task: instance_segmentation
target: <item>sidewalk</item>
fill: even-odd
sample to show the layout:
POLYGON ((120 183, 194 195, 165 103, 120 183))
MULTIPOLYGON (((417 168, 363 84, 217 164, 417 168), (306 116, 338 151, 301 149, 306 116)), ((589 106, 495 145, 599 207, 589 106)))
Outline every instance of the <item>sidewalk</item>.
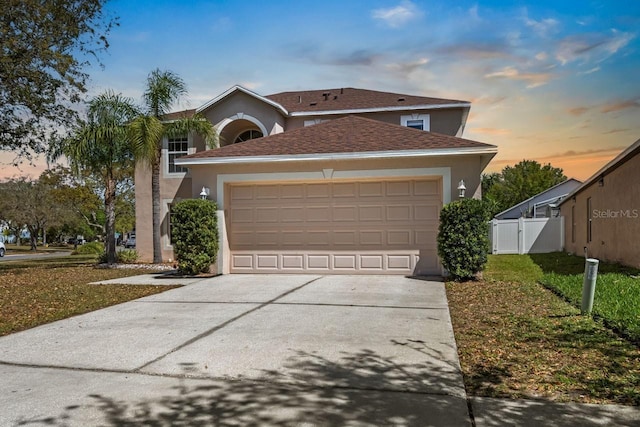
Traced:
POLYGON ((617 405, 604 405, 569 403, 558 403, 546 401, 519 400, 501 399, 480 397, 471 397, 474 418, 477 427, 494 427, 511 426, 534 427, 540 426, 551 427, 585 427, 606 426, 635 427, 640 426, 640 408, 617 405))

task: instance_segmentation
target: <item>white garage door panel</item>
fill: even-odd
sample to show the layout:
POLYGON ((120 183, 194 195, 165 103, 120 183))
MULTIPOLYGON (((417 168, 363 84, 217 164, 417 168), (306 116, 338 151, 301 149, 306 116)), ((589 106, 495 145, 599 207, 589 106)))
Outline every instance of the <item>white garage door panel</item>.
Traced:
MULTIPOLYGON (((396 272, 400 274, 411 274, 419 259, 417 251, 410 253, 360 253, 333 251, 329 253, 281 253, 276 254, 270 253, 242 253, 234 252, 232 256, 232 272, 238 273, 265 272, 270 270, 274 272, 295 272, 328 273, 339 271, 351 273, 366 272, 378 274, 383 274, 389 272, 396 272)), ((437 268, 438 264, 436 260, 432 265, 437 268)))
POLYGON ((439 266, 436 251, 436 238, 442 197, 440 192, 441 182, 434 180, 404 180, 379 182, 342 182, 303 184, 238 185, 229 187, 228 199, 230 203, 227 213, 229 243, 231 251, 231 272, 270 272, 371 273, 412 274, 418 265, 422 272, 439 273, 439 266))

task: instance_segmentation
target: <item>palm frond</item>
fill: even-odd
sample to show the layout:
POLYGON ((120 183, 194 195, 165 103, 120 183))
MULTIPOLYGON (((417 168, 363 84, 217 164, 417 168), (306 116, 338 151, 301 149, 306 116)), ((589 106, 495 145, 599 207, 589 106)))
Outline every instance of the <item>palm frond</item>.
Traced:
POLYGON ((134 156, 138 159, 151 164, 155 161, 157 150, 161 149, 161 144, 165 129, 163 123, 156 117, 152 116, 142 115, 133 120, 128 127, 128 134, 133 148, 134 156))
POLYGON ((159 69, 155 69, 148 75, 146 89, 143 95, 144 101, 150 115, 160 117, 170 111, 171 106, 187 93, 186 85, 182 79, 176 74, 170 71, 163 71, 159 69))
POLYGON ((207 147, 214 148, 218 146, 218 136, 213 125, 201 115, 196 115, 192 117, 187 117, 169 122, 165 123, 166 135, 169 137, 175 137, 195 133, 201 136, 205 141, 207 147))

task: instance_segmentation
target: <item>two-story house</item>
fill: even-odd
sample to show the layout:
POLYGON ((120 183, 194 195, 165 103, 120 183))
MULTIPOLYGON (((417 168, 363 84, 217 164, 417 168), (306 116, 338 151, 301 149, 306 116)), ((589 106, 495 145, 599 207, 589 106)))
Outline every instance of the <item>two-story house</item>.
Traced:
MULTIPOLYGON (((162 253, 165 260, 174 258, 171 243, 171 205, 179 200, 204 196, 217 203, 220 238, 216 272, 231 273, 416 274, 442 274, 437 254, 436 238, 441 207, 460 196, 459 184, 464 183, 467 198, 480 195, 481 172, 498 151, 495 146, 461 138, 470 109, 468 102, 350 88, 287 92, 263 96, 239 86, 235 86, 197 109, 168 116, 167 120, 187 114, 200 113, 216 127, 220 148, 207 150, 202 140, 192 134, 165 140, 162 155, 162 253)), ((139 165, 135 173, 137 247, 141 260, 152 259, 151 178, 148 168, 139 165)))

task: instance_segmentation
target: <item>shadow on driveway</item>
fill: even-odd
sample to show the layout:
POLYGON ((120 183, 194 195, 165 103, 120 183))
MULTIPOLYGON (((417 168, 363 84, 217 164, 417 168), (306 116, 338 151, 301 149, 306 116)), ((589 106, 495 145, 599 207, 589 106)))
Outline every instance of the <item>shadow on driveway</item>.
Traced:
MULTIPOLYGON (((85 372, 70 372, 69 375, 95 375, 94 383, 109 383, 110 394, 90 392, 74 402, 68 402, 63 412, 56 416, 20 420, 17 425, 37 425, 64 426, 94 423, 111 426, 198 426, 333 425, 337 426, 354 425, 453 426, 470 425, 465 398, 461 395, 431 393, 424 388, 455 389, 460 383, 450 376, 450 369, 427 365, 423 363, 409 364, 397 363, 393 358, 383 357, 370 349, 350 354, 344 354, 339 363, 311 354, 300 352, 288 362, 286 378, 276 372, 267 372, 269 380, 217 379, 208 380, 146 376, 153 397, 144 397, 145 390, 130 390, 125 384, 128 380, 121 374, 85 372), (428 384, 435 378, 440 384, 428 384), (114 387, 113 381, 120 382, 120 386, 114 387), (120 387, 121 393, 114 393, 120 387)), ((415 348, 419 351, 429 351, 422 348, 415 348)))

